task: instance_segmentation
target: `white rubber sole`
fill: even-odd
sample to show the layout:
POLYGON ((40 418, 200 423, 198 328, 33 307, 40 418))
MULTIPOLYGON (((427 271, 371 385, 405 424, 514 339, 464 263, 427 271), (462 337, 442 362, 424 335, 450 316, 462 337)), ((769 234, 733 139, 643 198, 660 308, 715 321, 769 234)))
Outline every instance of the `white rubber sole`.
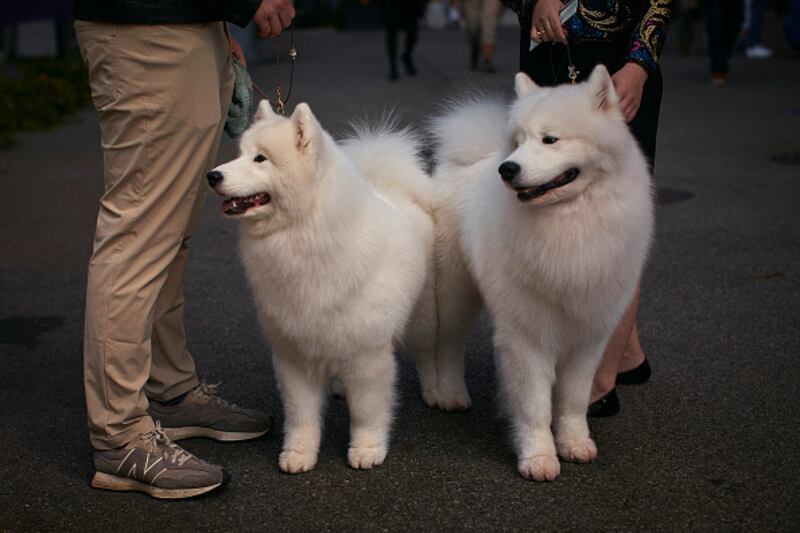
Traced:
POLYGON ((222 482, 208 486, 192 488, 178 489, 165 489, 142 483, 133 479, 120 477, 97 471, 94 475, 91 482, 92 487, 105 490, 120 491, 132 491, 144 493, 154 498, 161 499, 185 499, 201 495, 212 491, 222 485, 222 482))
POLYGON ((173 441, 177 441, 190 438, 204 437, 224 442, 234 442, 250 440, 258 438, 266 434, 268 430, 257 432, 227 432, 204 427, 186 427, 170 428, 164 427, 162 431, 173 441))

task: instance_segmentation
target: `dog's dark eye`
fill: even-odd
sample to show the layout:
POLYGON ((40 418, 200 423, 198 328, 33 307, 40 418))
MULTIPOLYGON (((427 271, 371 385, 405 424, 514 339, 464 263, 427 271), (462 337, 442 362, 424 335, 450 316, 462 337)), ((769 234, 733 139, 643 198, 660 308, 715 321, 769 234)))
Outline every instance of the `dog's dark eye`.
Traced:
POLYGON ((552 144, 556 143, 559 139, 557 137, 549 135, 547 135, 542 138, 542 142, 549 145, 552 144))
POLYGON ((262 163, 260 162, 266 161, 267 158, 263 155, 262 154, 258 154, 254 159, 253 161, 257 163, 262 163))

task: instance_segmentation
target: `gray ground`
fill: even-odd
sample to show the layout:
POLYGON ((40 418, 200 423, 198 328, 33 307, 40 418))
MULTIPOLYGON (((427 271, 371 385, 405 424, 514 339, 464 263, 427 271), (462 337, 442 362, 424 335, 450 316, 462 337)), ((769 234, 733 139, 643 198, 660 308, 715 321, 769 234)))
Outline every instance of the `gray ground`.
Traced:
MULTIPOLYGON (((649 385, 621 389, 622 412, 615 418, 591 422, 601 455, 593 465, 565 465, 560 478, 552 484, 531 483, 518 476, 505 422, 497 417, 490 331, 485 321, 469 343, 468 380, 474 404, 469 413, 445 414, 425 408, 418 395, 413 367, 402 363, 402 400, 388 462, 374 471, 353 471, 346 466, 347 414, 342 401, 331 402, 319 464, 313 472, 297 476, 282 475, 276 465, 281 429, 258 441, 233 445, 197 440, 184 443, 194 454, 225 465, 235 475, 233 485, 213 497, 168 504, 141 495, 100 492, 88 488, 90 468, 81 379, 82 310, 85 275, 101 181, 97 123, 93 111, 81 112, 55 131, 20 136, 17 147, 0 152, 3 193, 0 197, 0 346, 3 384, 0 393, 0 530, 463 530, 797 530, 800 525, 800 460, 795 443, 800 426, 797 353, 800 334, 800 278, 794 268, 800 259, 800 171, 769 159, 778 152, 800 152, 800 68, 787 56, 761 62, 734 60, 731 86, 715 90, 708 85, 706 59, 698 52, 686 59, 669 52, 663 61, 666 79, 656 175, 662 195, 656 244, 645 277, 640 322, 643 341, 655 370, 649 385)), ((465 87, 509 88, 517 60, 516 31, 506 30, 500 38, 498 75, 469 72, 463 36, 444 32, 422 32, 418 53, 419 77, 388 83, 380 33, 336 34, 328 31, 300 32, 295 101, 308 100, 328 129, 339 132, 345 118, 395 107, 411 123, 426 117, 443 97, 460 94, 465 87)), ((186 284, 190 346, 206 378, 224 382, 223 394, 239 403, 272 411, 283 421, 266 347, 238 262, 234 226, 220 216, 216 197, 210 199, 194 245, 186 284)), ((257 82, 271 88, 273 64, 253 68, 257 82)), ((230 158, 235 148, 226 141, 219 159, 230 158)))

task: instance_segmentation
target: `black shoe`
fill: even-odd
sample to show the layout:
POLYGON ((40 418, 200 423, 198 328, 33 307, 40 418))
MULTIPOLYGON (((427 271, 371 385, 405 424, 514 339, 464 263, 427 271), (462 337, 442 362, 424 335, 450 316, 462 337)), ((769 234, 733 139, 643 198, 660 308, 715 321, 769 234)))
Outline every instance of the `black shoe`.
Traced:
POLYGON ((410 55, 404 54, 401 59, 406 71, 409 76, 412 76, 416 75, 417 71, 415 66, 410 55))
POLYGON ((471 42, 470 57, 470 62, 471 70, 477 70, 478 66, 479 56, 479 45, 475 42, 471 42))
POLYGON ((610 417, 616 415, 619 411, 619 399, 614 388, 611 391, 601 398, 589 405, 587 412, 587 416, 592 417, 610 417))
POLYGON ((651 368, 647 359, 645 359, 640 365, 630 370, 624 372, 618 373, 616 380, 616 384, 629 385, 637 385, 646 383, 651 378, 651 368))

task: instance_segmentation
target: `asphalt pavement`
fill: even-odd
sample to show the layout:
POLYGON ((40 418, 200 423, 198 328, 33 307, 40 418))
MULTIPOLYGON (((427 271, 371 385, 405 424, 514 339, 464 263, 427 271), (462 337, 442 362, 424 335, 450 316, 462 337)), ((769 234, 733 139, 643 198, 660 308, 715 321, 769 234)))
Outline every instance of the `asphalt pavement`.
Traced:
MULTIPOLYGON (((278 471, 282 416, 267 345, 259 327, 238 258, 234 223, 222 218, 216 197, 210 197, 192 248, 186 280, 187 319, 190 347, 206 380, 218 382, 226 399, 276 413, 276 429, 263 439, 237 445, 190 439, 184 446, 202 458, 225 465, 233 474, 233 484, 217 494, 187 502, 162 502, 140 495, 97 491, 89 488, 90 464, 82 385, 82 334, 85 273, 102 182, 98 124, 93 110, 81 111, 56 130, 20 135, 17 145, 0 153, 0 531, 212 531, 495 531, 800 531, 800 392, 800 306, 800 220, 800 62, 786 53, 765 61, 734 60, 730 85, 712 89, 702 45, 683 58, 669 50, 663 59, 665 85, 656 172, 659 195, 656 243, 644 277, 640 323, 642 341, 655 371, 650 384, 619 389, 622 409, 617 417, 590 422, 601 455, 593 465, 564 465, 558 481, 543 485, 519 477, 506 424, 498 415, 489 322, 483 320, 468 344, 467 379, 474 406, 466 413, 447 414, 426 408, 419 397, 414 369, 406 357, 401 362, 401 401, 387 463, 373 471, 355 471, 345 465, 349 423, 343 401, 330 404, 318 466, 310 473, 290 477, 278 471)), ((326 128, 339 135, 348 119, 395 110, 408 124, 419 124, 445 100, 476 90, 509 92, 517 63, 517 29, 500 31, 496 74, 469 71, 465 35, 456 32, 422 31, 417 54, 418 76, 388 82, 381 32, 298 31, 299 56, 292 103, 307 100, 326 128)), ((267 91, 273 86, 275 64, 268 62, 252 67, 256 81, 267 91)), ((232 158, 236 146, 225 140, 219 160, 232 158)))

